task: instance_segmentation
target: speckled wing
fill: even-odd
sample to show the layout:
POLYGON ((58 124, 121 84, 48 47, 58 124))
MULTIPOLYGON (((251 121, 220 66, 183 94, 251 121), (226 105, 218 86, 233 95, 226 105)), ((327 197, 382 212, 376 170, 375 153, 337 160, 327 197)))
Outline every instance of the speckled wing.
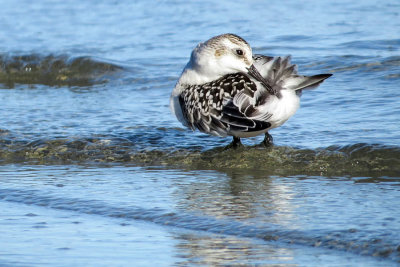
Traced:
POLYGON ((226 75, 220 79, 204 84, 187 86, 180 95, 179 100, 183 116, 186 121, 188 126, 194 130, 196 128, 203 132, 225 137, 233 132, 250 132, 263 130, 269 128, 271 124, 265 120, 270 114, 258 114, 257 106, 260 99, 256 95, 261 96, 257 93, 257 85, 246 75, 242 73, 235 73, 226 75))

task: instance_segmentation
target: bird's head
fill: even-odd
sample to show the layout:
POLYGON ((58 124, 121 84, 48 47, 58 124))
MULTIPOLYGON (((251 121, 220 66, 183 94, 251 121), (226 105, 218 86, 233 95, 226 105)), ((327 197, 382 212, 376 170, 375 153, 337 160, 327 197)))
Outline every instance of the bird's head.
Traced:
POLYGON ((200 43, 192 52, 190 60, 185 68, 182 76, 187 75, 182 82, 190 84, 201 84, 215 80, 227 74, 241 72, 247 74, 253 63, 252 50, 249 44, 245 40, 238 36, 233 34, 224 34, 222 35, 216 36, 203 43, 200 43))

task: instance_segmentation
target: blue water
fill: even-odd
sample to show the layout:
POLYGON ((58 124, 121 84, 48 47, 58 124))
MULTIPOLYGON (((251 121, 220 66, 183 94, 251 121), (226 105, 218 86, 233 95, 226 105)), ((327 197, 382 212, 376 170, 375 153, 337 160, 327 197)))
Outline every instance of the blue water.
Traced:
POLYGON ((166 1, 0 1, 0 216, 0 265, 11 266, 155 266, 217 265, 334 266, 397 266, 400 261, 400 211, 400 123, 400 4, 396 1, 292 1, 276 2, 252 1, 233 3, 229 1, 174 2, 166 1), (285 125, 271 131, 275 145, 270 148, 259 147, 262 137, 244 140, 245 147, 234 151, 222 150, 232 140, 210 136, 184 129, 169 111, 169 96, 195 44, 226 32, 238 34, 248 41, 256 53, 273 56, 290 54, 302 74, 334 73, 317 90, 304 92, 300 109, 285 125))

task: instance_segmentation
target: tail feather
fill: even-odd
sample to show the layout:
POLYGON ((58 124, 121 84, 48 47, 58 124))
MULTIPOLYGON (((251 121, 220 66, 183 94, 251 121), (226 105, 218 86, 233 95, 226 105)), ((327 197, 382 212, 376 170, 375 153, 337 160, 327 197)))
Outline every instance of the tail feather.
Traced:
POLYGON ((296 65, 290 63, 291 57, 289 56, 283 57, 274 57, 274 58, 262 56, 257 56, 259 57, 255 58, 254 64, 264 78, 271 83, 271 85, 277 84, 280 81, 293 75, 297 74, 297 70, 296 65))
POLYGON ((291 65, 291 66, 287 68, 283 71, 282 76, 285 77, 289 76, 296 72, 296 65, 291 65))
POLYGON ((293 90, 309 89, 312 89, 316 87, 326 79, 332 76, 332 74, 317 74, 319 75, 307 76, 299 76, 291 78, 287 81, 285 86, 283 86, 293 90))
POLYGON ((270 85, 274 88, 297 90, 306 89, 311 89, 316 87, 326 79, 333 75, 331 74, 321 74, 310 76, 305 76, 297 74, 297 65, 290 63, 291 57, 289 56, 283 57, 270 57, 259 55, 254 56, 254 64, 260 73, 270 85))

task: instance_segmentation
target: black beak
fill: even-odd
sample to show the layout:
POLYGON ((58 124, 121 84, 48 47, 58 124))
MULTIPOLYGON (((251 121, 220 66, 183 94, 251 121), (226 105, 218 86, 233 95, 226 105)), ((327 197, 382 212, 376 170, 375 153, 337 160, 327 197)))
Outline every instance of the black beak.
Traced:
POLYGON ((255 67, 256 66, 252 65, 248 68, 248 74, 252 77, 258 81, 266 88, 268 92, 274 95, 275 95, 278 93, 271 87, 270 82, 269 82, 263 77, 262 76, 259 72, 255 67))

